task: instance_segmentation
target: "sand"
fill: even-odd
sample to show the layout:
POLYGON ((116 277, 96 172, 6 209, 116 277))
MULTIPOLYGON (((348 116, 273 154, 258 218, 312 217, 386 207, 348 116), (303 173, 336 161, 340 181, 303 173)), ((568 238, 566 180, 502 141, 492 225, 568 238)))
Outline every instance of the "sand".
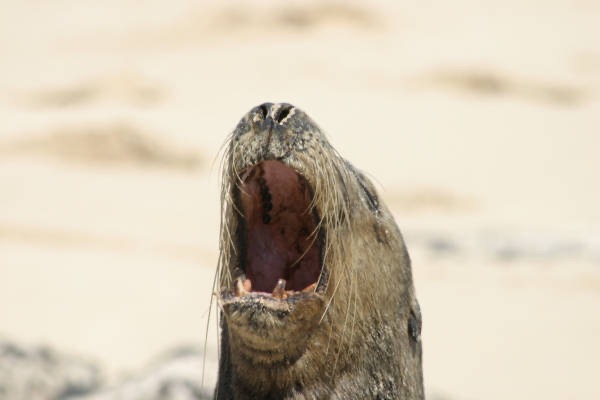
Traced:
MULTIPOLYGON (((594 2, 461 1, 438 5, 392 1, 364 2, 162 2, 106 1, 102 3, 62 1, 28 3, 5 0, 0 15, 0 317, 0 334, 25 343, 44 343, 97 359, 113 380, 144 365, 165 350, 184 343, 203 345, 218 249, 219 203, 219 150, 243 112, 264 101, 288 101, 306 110, 325 130, 338 151, 374 178, 405 234, 413 260, 416 285, 424 316, 424 363, 427 392, 430 399, 600 399, 596 378, 600 365, 600 187, 598 183, 600 136, 600 53, 598 49, 600 6, 594 2)), ((208 357, 212 367, 216 358, 216 324, 209 326, 208 357)), ((214 382, 214 368, 209 369, 206 381, 214 382)))

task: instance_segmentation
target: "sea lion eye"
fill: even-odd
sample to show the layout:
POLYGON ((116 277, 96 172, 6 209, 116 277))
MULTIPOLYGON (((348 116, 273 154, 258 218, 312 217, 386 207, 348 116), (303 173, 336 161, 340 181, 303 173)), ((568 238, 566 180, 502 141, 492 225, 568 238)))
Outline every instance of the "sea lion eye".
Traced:
POLYGON ((416 310, 411 310, 410 315, 408 321, 408 331, 412 339, 416 342, 420 342, 422 325, 421 314, 417 304, 416 310))
POLYGON ((357 181, 365 196, 367 205, 372 213, 379 216, 380 210, 380 205, 378 197, 375 190, 372 185, 363 174, 355 170, 355 174, 357 181))
POLYGON ((364 174, 357 169, 349 162, 345 161, 346 166, 352 173, 355 177, 365 197, 366 202, 368 207, 371 212, 377 216, 380 212, 380 205, 378 197, 374 188, 370 181, 364 176, 364 174))
POLYGON ((379 203, 378 198, 375 192, 370 191, 366 186, 364 182, 359 177, 358 181, 366 197, 369 208, 374 214, 378 214, 379 212, 379 203))

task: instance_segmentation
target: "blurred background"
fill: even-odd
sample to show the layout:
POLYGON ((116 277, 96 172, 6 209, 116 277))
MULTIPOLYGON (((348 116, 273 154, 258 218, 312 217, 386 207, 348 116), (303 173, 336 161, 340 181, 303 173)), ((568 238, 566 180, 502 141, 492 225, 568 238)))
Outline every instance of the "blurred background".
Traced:
POLYGON ((216 323, 207 324, 218 249, 220 149, 241 116, 258 103, 286 101, 301 107, 319 123, 339 152, 373 178, 404 233, 412 258, 416 287, 423 313, 424 375, 429 400, 530 399, 599 399, 600 355, 600 2, 591 0, 410 2, 404 1, 145 1, 2 0, 0 16, 0 399, 196 399, 206 397, 214 384, 217 366, 216 323))

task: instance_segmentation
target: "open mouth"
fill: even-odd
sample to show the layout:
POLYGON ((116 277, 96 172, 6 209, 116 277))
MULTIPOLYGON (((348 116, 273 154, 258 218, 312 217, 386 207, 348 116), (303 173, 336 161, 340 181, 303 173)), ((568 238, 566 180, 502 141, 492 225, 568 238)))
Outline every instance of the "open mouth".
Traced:
POLYGON ((235 283, 234 292, 236 296, 245 296, 251 293, 255 293, 281 300, 303 293, 310 293, 316 290, 321 275, 322 255, 322 233, 318 228, 319 215, 315 207, 311 204, 313 197, 312 189, 306 179, 290 167, 279 161, 270 160, 261 162, 243 171, 238 203, 243 216, 237 236, 240 247, 240 262, 239 266, 243 273, 235 283))

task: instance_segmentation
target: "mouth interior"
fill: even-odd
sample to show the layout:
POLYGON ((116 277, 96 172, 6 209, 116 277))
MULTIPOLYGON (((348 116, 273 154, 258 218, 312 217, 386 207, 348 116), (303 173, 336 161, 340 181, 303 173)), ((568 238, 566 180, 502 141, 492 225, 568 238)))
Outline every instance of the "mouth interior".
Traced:
POLYGON ((320 246, 316 230, 318 218, 316 210, 311 210, 312 191, 306 179, 293 169, 278 161, 264 161, 246 170, 242 176, 243 184, 240 193, 241 204, 245 223, 245 253, 241 267, 244 271, 246 279, 243 283, 243 291, 272 293, 274 297, 283 298, 299 291, 313 291, 320 276, 320 246))

